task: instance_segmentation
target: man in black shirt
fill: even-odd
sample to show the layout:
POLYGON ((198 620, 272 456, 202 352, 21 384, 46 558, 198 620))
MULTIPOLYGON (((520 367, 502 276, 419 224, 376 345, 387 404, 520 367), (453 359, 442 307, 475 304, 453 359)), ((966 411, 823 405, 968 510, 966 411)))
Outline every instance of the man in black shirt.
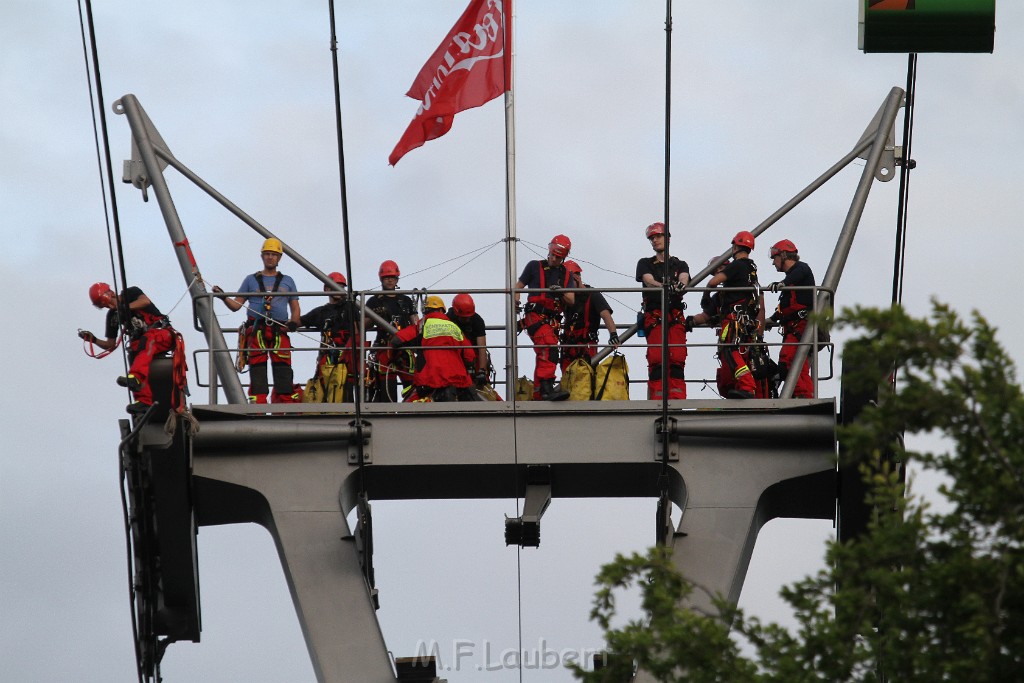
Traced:
MULTIPOLYGON (((403 387, 410 387, 414 368, 414 357, 411 351, 396 351, 393 356, 389 348, 390 334, 385 330, 379 329, 374 346, 381 347, 376 353, 375 363, 377 380, 372 388, 374 402, 398 402, 397 385, 398 378, 402 380, 403 387)), ((370 297, 364 305, 399 330, 410 325, 415 325, 419 320, 413 300, 409 296, 390 293, 397 289, 400 273, 397 263, 391 260, 386 260, 380 265, 378 273, 383 293, 370 297)))
POLYGON ((482 317, 476 312, 474 299, 467 293, 460 293, 453 298, 452 305, 447 312, 447 317, 459 327, 464 337, 474 349, 476 356, 473 366, 467 369, 474 378, 474 382, 478 387, 487 384, 490 360, 486 347, 486 325, 482 317))
POLYGON ((726 379, 732 378, 732 385, 726 393, 726 398, 755 398, 757 390, 756 382, 747 361, 750 343, 756 341, 758 322, 759 298, 754 288, 758 285, 756 264, 748 257, 754 246, 754 236, 748 231, 739 231, 732 241, 732 261, 709 281, 708 287, 724 286, 721 294, 722 325, 719 337, 719 357, 726 379))
MULTIPOLYGON (((782 326, 783 344, 779 356, 780 373, 785 377, 795 355, 806 326, 806 316, 813 308, 814 291, 810 289, 793 290, 782 289, 777 309, 770 319, 773 324, 782 326)), ((812 270, 805 262, 801 261, 795 244, 787 238, 773 245, 770 252, 773 265, 777 271, 785 273, 784 279, 780 282, 773 283, 767 288, 774 292, 785 287, 812 287, 816 284, 812 270)), ((805 361, 797 380, 793 396, 797 398, 814 398, 814 387, 810 374, 809 361, 805 361)))
POLYGON ((107 283, 98 282, 91 286, 89 294, 94 307, 108 309, 105 321, 105 339, 98 339, 91 331, 79 330, 79 337, 110 353, 116 348, 122 334, 127 338, 129 367, 128 375, 117 378, 117 383, 131 390, 135 400, 127 407, 128 413, 139 414, 146 412, 153 403, 153 396, 149 381, 150 366, 154 357, 175 348, 177 334, 170 325, 169 321, 138 287, 128 287, 118 296, 107 283))
POLYGON ((668 397, 672 399, 686 399, 685 373, 686 347, 686 328, 683 315, 682 288, 689 283, 690 277, 687 263, 673 256, 666 266, 665 259, 666 232, 664 223, 656 222, 647 227, 646 234, 655 252, 655 256, 639 259, 636 271, 636 280, 652 291, 643 293, 643 328, 647 342, 648 380, 648 400, 662 400, 664 394, 662 384, 662 334, 667 319, 669 350, 668 387, 668 397), (668 296, 668 313, 664 314, 662 309, 663 287, 666 277, 670 284, 668 296))
MULTIPOLYGON (((352 333, 355 316, 355 308, 352 302, 347 301, 346 295, 326 285, 323 291, 331 293, 328 302, 301 315, 301 326, 318 330, 321 334, 321 349, 318 355, 317 368, 313 381, 318 382, 326 402, 353 401, 353 390, 357 378, 354 360, 355 345, 352 333), (329 395, 328 387, 339 383, 343 385, 343 390, 337 397, 329 395)), ((347 280, 341 272, 332 272, 327 276, 342 287, 346 286, 347 280)))
POLYGON ((565 321, 561 335, 561 366, 564 371, 576 358, 592 359, 597 353, 598 331, 603 320, 609 332, 609 344, 616 348, 620 345, 610 306, 602 293, 581 282, 582 268, 574 261, 565 261, 565 266, 571 277, 570 286, 574 288, 585 288, 590 291, 576 293, 574 303, 565 312, 565 321))
POLYGON ((522 289, 531 289, 524 311, 523 325, 533 344, 536 360, 534 375, 534 400, 566 400, 569 395, 568 391, 555 389, 556 370, 559 366, 559 352, 557 331, 561 325, 564 307, 574 304, 574 293, 560 291, 569 285, 569 274, 563 264, 571 249, 571 241, 567 235, 558 234, 549 241, 547 258, 543 260, 534 260, 527 263, 515 285, 514 299, 518 310, 522 289))

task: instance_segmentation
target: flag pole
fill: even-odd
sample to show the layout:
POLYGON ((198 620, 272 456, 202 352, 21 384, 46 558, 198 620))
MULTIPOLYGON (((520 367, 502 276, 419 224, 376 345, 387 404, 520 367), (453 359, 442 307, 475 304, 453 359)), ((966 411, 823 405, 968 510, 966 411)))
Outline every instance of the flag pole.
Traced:
POLYGON ((513 46, 511 25, 512 9, 512 0, 505 0, 502 4, 503 47, 505 52, 504 67, 505 89, 504 93, 506 149, 506 288, 509 294, 506 300, 506 363, 505 370, 507 399, 515 401, 515 384, 517 377, 517 324, 518 316, 515 307, 513 292, 517 276, 516 251, 515 150, 515 115, 512 64, 513 46))

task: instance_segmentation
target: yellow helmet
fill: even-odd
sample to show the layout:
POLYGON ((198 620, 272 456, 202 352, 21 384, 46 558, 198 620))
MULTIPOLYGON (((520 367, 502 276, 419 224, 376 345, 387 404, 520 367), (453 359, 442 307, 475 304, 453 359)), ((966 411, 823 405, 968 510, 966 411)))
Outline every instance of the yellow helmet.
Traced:
POLYGON ((426 298, 424 306, 424 310, 444 310, 446 307, 442 297, 435 295, 431 295, 426 298))
POLYGON ((278 238, 269 238, 264 241, 261 249, 261 253, 266 252, 272 252, 280 254, 283 254, 283 244, 278 238))

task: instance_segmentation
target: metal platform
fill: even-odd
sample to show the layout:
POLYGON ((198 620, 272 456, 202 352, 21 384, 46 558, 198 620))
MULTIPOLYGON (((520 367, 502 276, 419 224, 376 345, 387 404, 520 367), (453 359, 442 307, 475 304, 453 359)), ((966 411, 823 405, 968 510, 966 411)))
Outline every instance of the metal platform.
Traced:
POLYGON ((153 666, 168 641, 199 639, 198 561, 195 552, 195 526, 255 522, 267 528, 274 538, 318 679, 323 682, 397 680, 376 620, 369 501, 390 499, 525 498, 524 516, 533 501, 536 518, 522 520, 540 544, 543 507, 565 497, 658 497, 665 482, 670 500, 683 513, 677 529, 665 528, 652 519, 651 542, 672 543, 676 564, 693 582, 737 601, 759 528, 775 517, 834 518, 836 508, 835 403, 831 400, 686 400, 670 405, 670 454, 664 466, 661 453, 661 403, 648 401, 539 403, 373 404, 363 407, 363 466, 350 404, 192 406, 200 430, 192 437, 181 424, 173 439, 157 424, 144 425, 130 449, 131 468, 146 475, 133 477, 132 498, 140 514, 134 528, 137 563, 148 579, 138 597, 138 612, 153 631, 139 636, 153 666), (358 507, 359 525, 351 530, 345 517, 358 507), (475 448, 452 448, 452 443, 486 444, 475 448))

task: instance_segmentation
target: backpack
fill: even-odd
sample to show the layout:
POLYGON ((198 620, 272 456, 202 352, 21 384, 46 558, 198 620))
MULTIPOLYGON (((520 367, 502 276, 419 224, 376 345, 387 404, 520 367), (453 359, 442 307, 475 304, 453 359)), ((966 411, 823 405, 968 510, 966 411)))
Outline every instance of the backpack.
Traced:
POLYGON ((594 396, 595 400, 629 400, 629 386, 628 365, 623 354, 616 352, 601 362, 596 372, 595 383, 596 390, 594 396))
POLYGON ((533 381, 524 376, 515 381, 515 400, 520 401, 524 401, 533 400, 534 388, 533 381))
POLYGON ((344 403, 344 388, 348 373, 347 368, 344 364, 337 364, 327 364, 321 367, 315 376, 307 382, 303 395, 303 403, 344 403))
MULTIPOLYGON (((501 401, 502 399, 491 384, 484 384, 484 385, 476 388, 476 392, 485 400, 490 401, 501 401)), ((532 388, 531 390, 531 399, 532 397, 532 388)))
POLYGON ((583 358, 577 358, 568 365, 562 374, 561 385, 562 389, 569 392, 569 400, 591 400, 593 397, 595 377, 595 372, 589 361, 583 358))

